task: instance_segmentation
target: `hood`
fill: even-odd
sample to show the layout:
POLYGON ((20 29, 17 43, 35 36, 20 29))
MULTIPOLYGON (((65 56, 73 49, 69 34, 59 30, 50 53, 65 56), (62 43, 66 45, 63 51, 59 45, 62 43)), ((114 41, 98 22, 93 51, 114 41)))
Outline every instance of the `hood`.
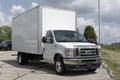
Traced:
POLYGON ((99 46, 95 44, 91 43, 83 42, 71 42, 73 43, 69 42, 64 42, 66 43, 58 43, 61 45, 67 48, 73 48, 77 47, 78 49, 78 47, 91 48, 98 48, 99 46))

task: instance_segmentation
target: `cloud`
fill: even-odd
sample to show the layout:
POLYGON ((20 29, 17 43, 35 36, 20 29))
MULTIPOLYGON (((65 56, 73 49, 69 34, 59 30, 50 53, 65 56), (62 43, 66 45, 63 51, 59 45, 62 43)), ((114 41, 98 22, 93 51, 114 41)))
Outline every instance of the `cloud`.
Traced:
POLYGON ((56 6, 61 7, 66 5, 69 4, 75 0, 44 0, 44 2, 50 6, 56 6))
POLYGON ((0 12, 0 26, 5 25, 11 25, 12 20, 12 16, 8 16, 4 13, 1 11, 0 12))
POLYGON ((32 2, 31 8, 38 6, 38 3, 32 2))
POLYGON ((3 24, 5 24, 5 14, 4 13, 0 11, 0 26, 3 24))
MULTIPOLYGON (((120 38, 120 28, 116 27, 106 26, 101 26, 101 34, 100 32, 101 38, 101 43, 105 43, 109 44, 114 42, 116 42, 114 41, 119 42, 120 38)), ((80 32, 81 33, 83 34, 84 32, 85 27, 88 25, 94 26, 93 27, 95 30, 97 36, 97 40, 99 38, 98 34, 99 36, 99 27, 96 25, 94 20, 90 19, 85 19, 81 17, 82 18, 78 18, 77 21, 77 25, 80 32)))
POLYGON ((112 1, 114 0, 101 0, 101 16, 102 22, 104 22, 109 23, 114 22, 118 24, 120 24, 120 14, 119 16, 120 11, 120 7, 119 3, 120 5, 120 0, 112 1))
POLYGON ((0 6, 0 11, 1 9, 1 4, 0 6))
POLYGON ((90 13, 92 13, 96 11, 97 7, 97 1, 95 0, 45 0, 43 1, 47 3, 45 4, 48 4, 50 6, 64 8, 71 9, 76 11, 81 14, 90 13), (91 3, 92 3, 92 4, 91 5, 91 3))
MULTIPOLYGON (((76 11, 78 15, 78 17, 83 17, 96 19, 97 21, 98 6, 98 0, 44 0, 44 2, 50 6, 56 7, 63 8, 71 9, 76 11)), ((115 0, 117 1, 111 0, 100 0, 101 10, 101 21, 106 24, 113 22, 119 24, 120 24, 120 14, 119 16, 120 11, 120 7, 119 3, 120 5, 120 0, 115 0)))
POLYGON ((93 0, 86 0, 88 1, 84 0, 75 0, 70 4, 68 4, 68 8, 69 7, 72 9, 77 11, 78 13, 83 14, 83 13, 86 14, 94 13, 96 11, 97 7, 97 1, 93 0), (91 3, 92 3, 92 4, 91 5, 91 3))
POLYGON ((11 9, 10 10, 13 15, 17 15, 21 13, 25 12, 25 8, 20 5, 15 6, 17 5, 13 5, 11 9))
POLYGON ((106 26, 101 26, 101 42, 104 43, 110 43, 108 44, 118 42, 120 41, 120 28, 116 27, 106 26))
MULTIPOLYGON (((82 33, 83 35, 84 30, 87 25, 89 25, 93 26, 95 30, 96 30, 96 26, 94 20, 92 19, 86 19, 86 20, 82 17, 81 17, 77 19, 77 26, 81 34, 82 33)), ((96 32, 97 32, 98 31, 96 31, 96 32)))
POLYGON ((6 25, 8 25, 12 26, 12 16, 7 16, 6 21, 6 25))

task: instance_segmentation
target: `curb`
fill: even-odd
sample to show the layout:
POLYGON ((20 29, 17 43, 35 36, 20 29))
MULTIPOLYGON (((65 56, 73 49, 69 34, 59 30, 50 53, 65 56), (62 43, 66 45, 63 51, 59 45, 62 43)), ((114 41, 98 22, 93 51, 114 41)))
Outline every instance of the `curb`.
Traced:
POLYGON ((107 70, 108 74, 111 78, 111 80, 116 80, 117 79, 115 75, 114 75, 112 70, 108 67, 106 63, 103 61, 102 63, 102 67, 107 70))

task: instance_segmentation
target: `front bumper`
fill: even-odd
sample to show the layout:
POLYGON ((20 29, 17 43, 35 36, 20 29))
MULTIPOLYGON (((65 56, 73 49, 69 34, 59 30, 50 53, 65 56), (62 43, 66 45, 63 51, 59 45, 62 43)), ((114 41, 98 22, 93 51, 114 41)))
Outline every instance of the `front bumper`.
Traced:
POLYGON ((76 58, 78 59, 74 58, 64 58, 63 61, 65 65, 66 69, 95 69, 99 68, 102 62, 102 58, 76 58))

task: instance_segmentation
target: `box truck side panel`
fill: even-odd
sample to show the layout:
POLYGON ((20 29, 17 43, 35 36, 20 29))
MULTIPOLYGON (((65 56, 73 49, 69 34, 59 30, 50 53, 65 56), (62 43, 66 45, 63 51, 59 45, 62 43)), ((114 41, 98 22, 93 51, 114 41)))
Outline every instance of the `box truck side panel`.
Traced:
POLYGON ((38 39, 40 35, 38 35, 39 30, 38 27, 40 28, 39 25, 39 17, 38 19, 39 14, 38 16, 39 10, 38 12, 39 8, 37 7, 35 8, 30 10, 18 16, 13 19, 13 29, 12 27, 13 32, 12 35, 13 33, 12 42, 12 49, 17 51, 19 52, 34 53, 38 53, 39 51, 38 46, 39 46, 41 45, 36 43, 40 42, 38 40, 40 39, 38 39))
POLYGON ((43 29, 42 27, 43 33, 42 35, 45 35, 47 30, 75 30, 76 29, 75 22, 76 24, 75 20, 76 22, 75 18, 76 20, 75 16, 76 18, 75 13, 74 11, 63 10, 61 9, 56 9, 43 7, 42 10, 42 23, 43 29))

